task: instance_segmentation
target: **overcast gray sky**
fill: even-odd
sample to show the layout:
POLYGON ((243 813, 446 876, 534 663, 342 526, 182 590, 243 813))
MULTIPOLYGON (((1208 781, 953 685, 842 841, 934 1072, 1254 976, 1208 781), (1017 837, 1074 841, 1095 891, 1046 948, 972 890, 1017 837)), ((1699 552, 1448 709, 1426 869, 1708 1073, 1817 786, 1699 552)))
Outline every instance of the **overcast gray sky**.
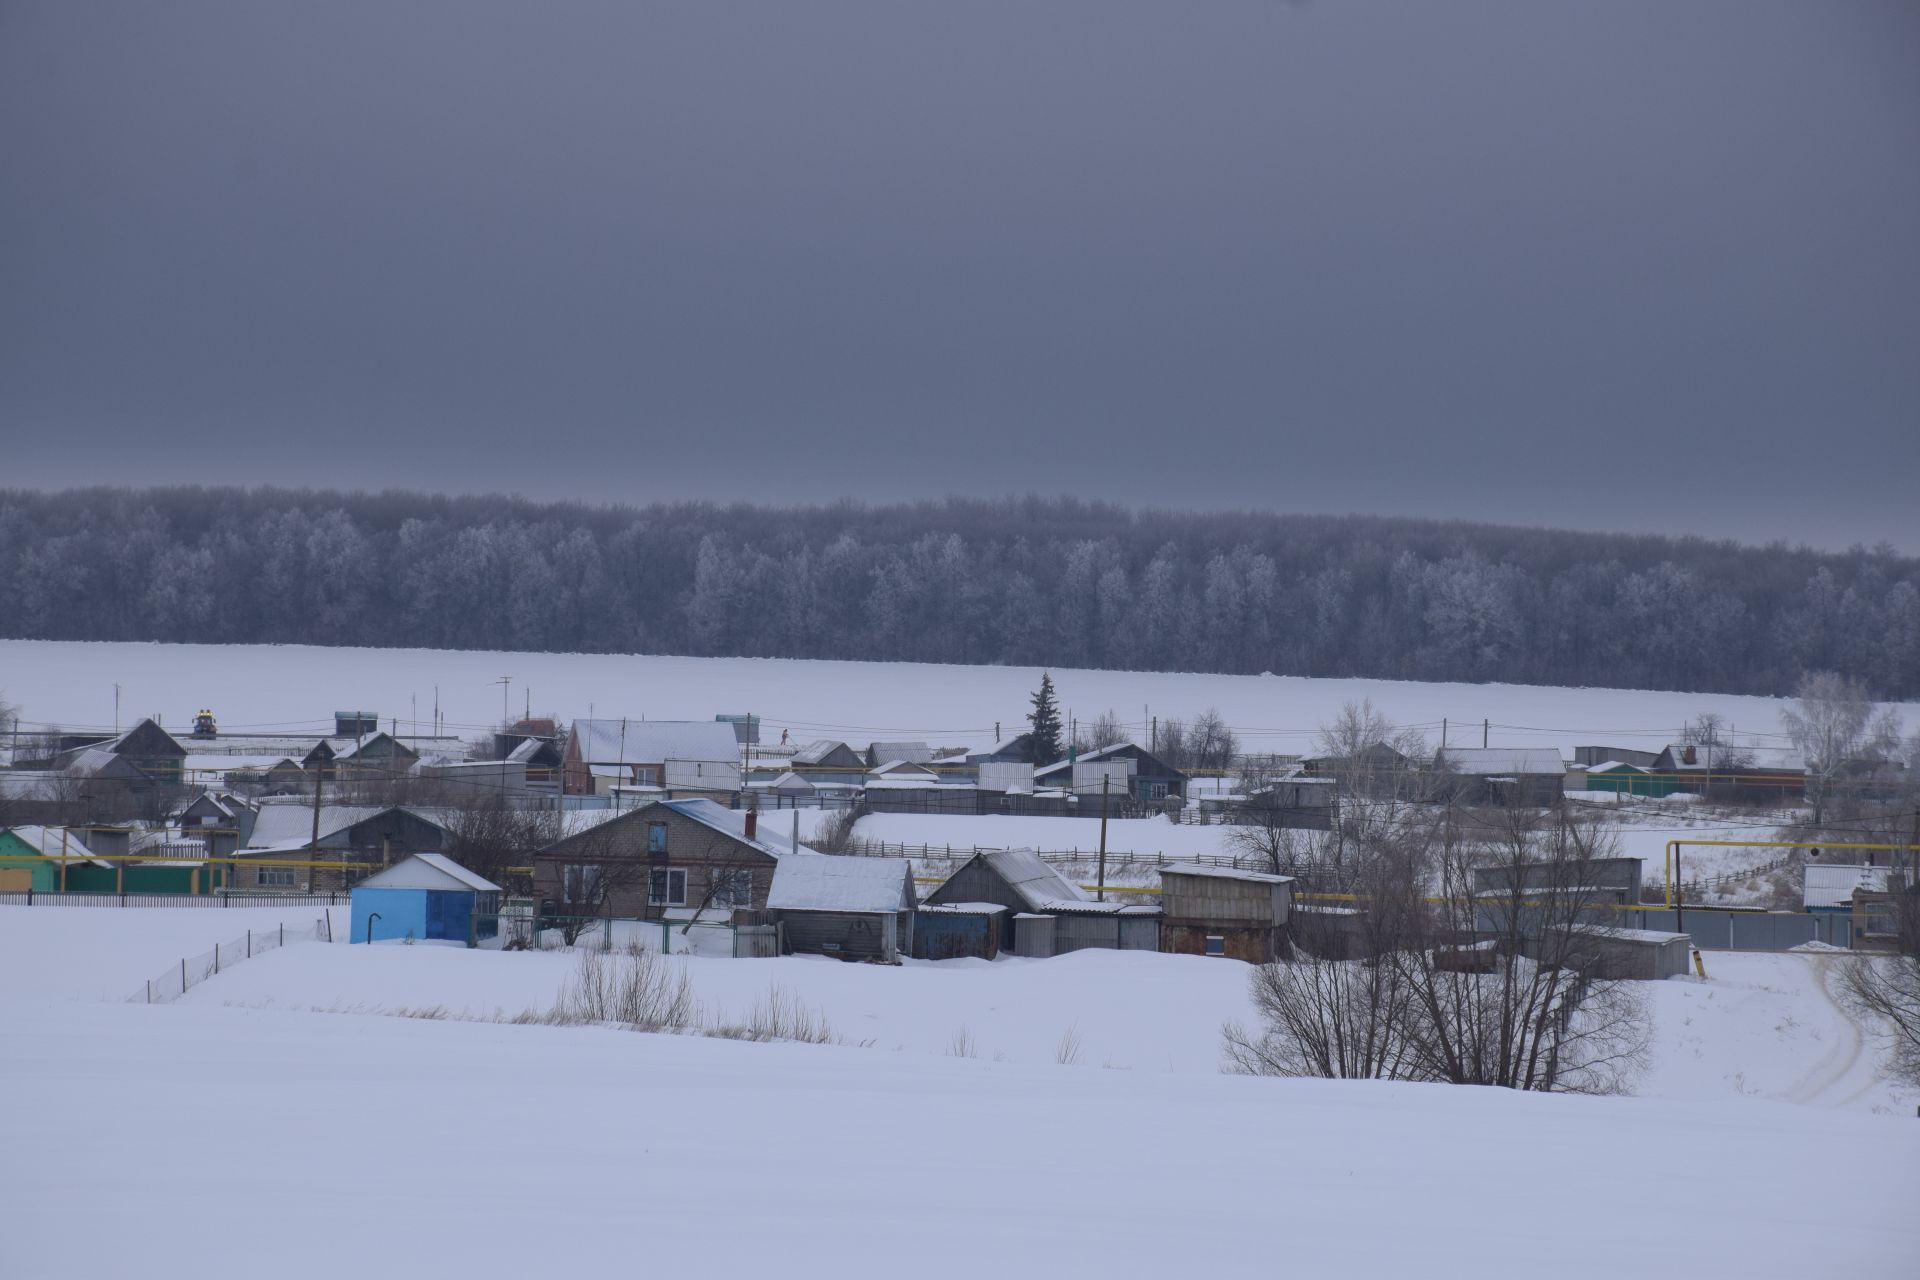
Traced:
POLYGON ((1056 491, 1154 505, 1459 516, 1583 527, 1920 546, 1920 4, 1845 2, 1397 3, 687 0, 683 3, 5 3, 0 14, 0 484, 227 481, 520 492, 541 498, 805 500, 1056 491))

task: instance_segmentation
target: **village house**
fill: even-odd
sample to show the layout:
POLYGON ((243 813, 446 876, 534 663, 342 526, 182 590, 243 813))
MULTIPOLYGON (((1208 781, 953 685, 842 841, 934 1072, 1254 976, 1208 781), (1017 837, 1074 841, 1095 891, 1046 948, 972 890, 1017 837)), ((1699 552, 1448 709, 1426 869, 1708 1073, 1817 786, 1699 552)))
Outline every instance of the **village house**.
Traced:
POLYGON ((913 904, 910 865, 905 859, 833 858, 796 843, 778 824, 762 824, 759 812, 727 809, 705 798, 652 802, 553 843, 534 856, 534 886, 543 917, 591 916, 630 920, 708 921, 741 925, 768 923, 778 927, 786 951, 891 961, 910 946, 913 904))
POLYGON ((1074 787, 1076 782, 1076 765, 1111 764, 1131 765, 1127 772, 1127 798, 1141 806, 1156 807, 1169 797, 1185 797, 1188 776, 1136 744, 1124 741, 1038 767, 1034 770, 1033 783, 1036 787, 1074 787))
POLYGON ((569 733, 564 761, 564 788, 567 795, 609 794, 614 786, 641 786, 667 791, 727 795, 737 793, 742 785, 741 750, 733 724, 719 721, 655 721, 602 718, 575 720, 569 733))
POLYGON ((974 854, 924 900, 926 905, 993 904, 1012 912, 1012 951, 1021 956, 1044 958, 1086 948, 1158 950, 1160 907, 1097 901, 1030 850, 988 850, 974 854))
POLYGON ((1482 805, 1515 805, 1538 808, 1558 806, 1564 800, 1567 772, 1564 760, 1555 748, 1481 748, 1447 747, 1436 753, 1434 765, 1437 790, 1459 803, 1482 805))

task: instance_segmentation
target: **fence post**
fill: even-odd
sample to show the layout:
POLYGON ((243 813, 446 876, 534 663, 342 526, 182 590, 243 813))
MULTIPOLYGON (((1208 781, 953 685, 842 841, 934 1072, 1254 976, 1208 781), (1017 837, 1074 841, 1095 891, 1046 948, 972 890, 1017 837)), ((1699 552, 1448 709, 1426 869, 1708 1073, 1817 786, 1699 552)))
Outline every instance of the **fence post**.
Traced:
POLYGON ((187 988, 187 960, 183 957, 180 963, 182 982, 182 994, 184 994, 187 988))
POLYGON ((251 942, 251 930, 249 927, 246 937, 246 958, 251 958, 252 951, 251 942))

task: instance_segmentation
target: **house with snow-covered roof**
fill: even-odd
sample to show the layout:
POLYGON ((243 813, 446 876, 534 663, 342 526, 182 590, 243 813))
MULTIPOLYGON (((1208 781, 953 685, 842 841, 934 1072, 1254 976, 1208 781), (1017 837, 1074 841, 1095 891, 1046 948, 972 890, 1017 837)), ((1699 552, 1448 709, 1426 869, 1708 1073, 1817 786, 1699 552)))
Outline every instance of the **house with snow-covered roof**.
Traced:
POLYGON ((501 888, 440 853, 415 854, 355 885, 351 895, 352 929, 349 942, 360 943, 399 940, 479 942, 497 936, 501 888))
POLYGON ((654 801, 556 841, 534 855, 534 888, 544 917, 591 915, 626 920, 709 921, 739 925, 768 923, 779 926, 784 950, 891 961, 910 946, 911 921, 898 918, 912 909, 910 863, 903 859, 843 857, 822 854, 795 839, 791 810, 777 817, 723 807, 708 798, 654 801))
POLYGON ((978 902, 1001 905, 1011 913, 1013 951, 1020 956, 1042 958, 1087 948, 1158 950, 1160 907, 1097 900, 1030 849, 981 851, 974 854, 924 900, 929 907, 978 902))
POLYGON ((1567 782, 1567 765, 1556 748, 1493 748, 1447 747, 1437 752, 1434 761, 1437 788, 1460 804, 1516 804, 1529 807, 1551 807, 1562 803, 1567 782))
POLYGON ((726 794, 738 791, 741 785, 741 749, 733 724, 719 721, 657 721, 603 718, 575 720, 568 738, 564 769, 564 790, 569 795, 608 794, 613 786, 633 785, 726 794))

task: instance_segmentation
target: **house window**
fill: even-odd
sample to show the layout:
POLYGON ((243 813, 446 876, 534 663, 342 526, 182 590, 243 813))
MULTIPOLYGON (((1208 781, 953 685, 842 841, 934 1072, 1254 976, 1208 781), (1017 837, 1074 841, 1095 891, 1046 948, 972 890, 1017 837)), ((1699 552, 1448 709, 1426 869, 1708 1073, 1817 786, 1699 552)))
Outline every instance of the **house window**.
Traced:
POLYGON ((604 873, 603 867, 593 864, 568 864, 562 866, 563 897, 569 903, 591 902, 597 897, 604 873))
POLYGON ((711 873, 714 878, 711 905, 717 908, 752 909, 753 885, 752 871, 744 869, 730 870, 718 870, 711 873))
POLYGON ((653 868, 649 875, 649 906, 685 906, 687 899, 687 871, 683 868, 653 868))
POLYGON ((647 849, 649 854, 660 855, 667 853, 667 846, 668 824, 656 822, 649 825, 647 849))
POLYGON ((1224 935, 1207 935, 1205 939, 1205 955, 1210 956, 1224 957, 1226 953, 1225 939, 1224 935))
POLYGON ((289 867, 259 867, 257 871, 256 885, 263 888, 291 888, 295 886, 295 870, 289 867))
POLYGON ((660 783, 659 770, 656 766, 633 766, 634 782, 639 785, 656 786, 660 783))
POLYGON ((1163 782, 1149 783, 1149 800, 1164 800, 1168 793, 1168 784, 1163 782))

